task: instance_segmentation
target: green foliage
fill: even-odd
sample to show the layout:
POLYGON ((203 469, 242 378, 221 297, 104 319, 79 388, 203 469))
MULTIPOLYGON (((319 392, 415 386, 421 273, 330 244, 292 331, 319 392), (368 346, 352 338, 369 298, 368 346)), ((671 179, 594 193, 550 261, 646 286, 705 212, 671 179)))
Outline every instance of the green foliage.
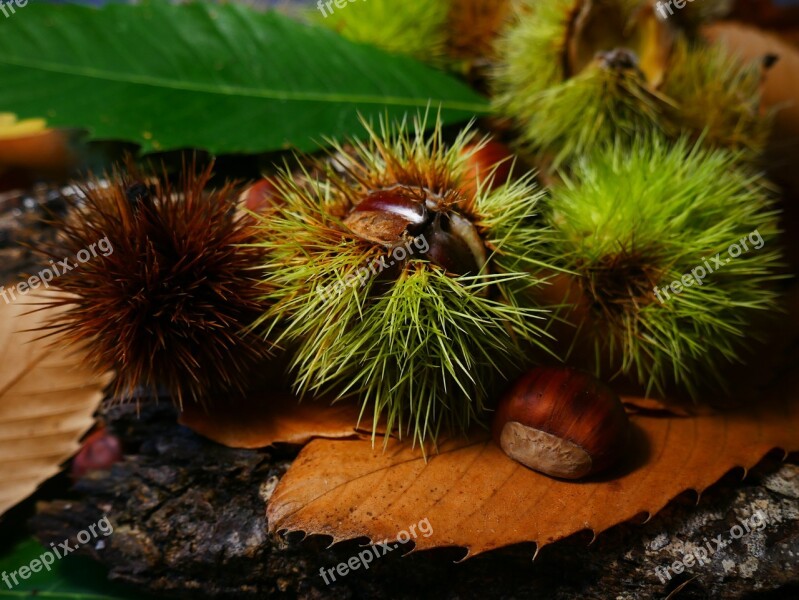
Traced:
POLYGON ((206 149, 214 153, 259 152, 294 147, 305 150, 316 149, 322 137, 349 136, 361 131, 357 115, 387 114, 397 118, 428 106, 439 108, 446 123, 469 119, 476 113, 487 112, 487 102, 462 83, 411 60, 352 43, 323 27, 306 26, 273 12, 264 13, 238 4, 185 3, 179 4, 155 1, 135 5, 111 3, 100 9, 81 6, 31 3, 21 15, 3 21, 0 43, 0 110, 16 113, 21 117, 45 117, 51 126, 87 128, 94 139, 113 139, 137 142, 147 152, 189 147, 206 149))
POLYGON ((333 13, 316 20, 355 42, 370 44, 395 54, 404 54, 428 62, 434 62, 444 56, 447 36, 446 24, 449 7, 449 0, 408 1, 404 0, 358 0, 341 8, 333 7, 333 13))
MULTIPOLYGON (((464 430, 481 415, 497 381, 530 365, 530 345, 545 346, 546 313, 532 304, 528 290, 541 282, 527 272, 536 265, 533 250, 542 243, 545 232, 535 218, 541 195, 529 177, 490 191, 484 182, 474 200, 460 193, 469 153, 465 148, 474 135, 464 132, 448 149, 443 146, 440 127, 426 140, 422 119, 409 132, 404 123, 393 129, 384 125, 379 133, 370 130, 370 142, 338 147, 332 161, 346 172, 336 171, 329 163, 316 165, 325 174, 319 179, 307 175, 299 180, 286 175, 280 187, 286 203, 280 212, 262 219, 262 237, 269 254, 266 285, 277 290, 267 300, 275 304, 262 320, 281 334, 277 342, 297 349, 293 362, 298 390, 315 394, 332 393, 335 398, 358 397, 365 412, 374 411, 375 424, 384 415, 390 431, 411 435, 416 442, 434 438, 442 430, 464 430), (395 184, 419 186, 449 203, 449 208, 474 222, 490 255, 487 268, 476 274, 455 276, 411 251, 408 261, 359 283, 357 271, 384 256, 390 261, 392 249, 368 242, 351 233, 342 221, 369 191, 390 188, 395 184)), ((422 249, 417 237, 410 248, 422 249)))
POLYGON ((634 376, 651 391, 662 392, 671 380, 695 395, 702 382, 712 378, 723 384, 718 375, 722 364, 737 361, 740 351, 754 337, 748 327, 757 312, 776 310, 777 295, 770 283, 779 277, 780 252, 777 242, 777 213, 761 176, 739 169, 737 154, 679 140, 675 145, 655 137, 638 140, 629 150, 619 145, 604 147, 574 163, 572 173, 552 190, 549 220, 557 234, 552 254, 562 257, 562 266, 577 274, 578 283, 593 316, 585 331, 594 339, 597 366, 608 355, 618 371, 634 376), (724 265, 706 276, 702 285, 691 285, 678 294, 663 292, 663 304, 655 297, 655 286, 662 290, 709 261, 719 253, 724 265), (765 244, 758 250, 749 242, 749 250, 736 258, 728 257, 728 247, 757 230, 765 244))

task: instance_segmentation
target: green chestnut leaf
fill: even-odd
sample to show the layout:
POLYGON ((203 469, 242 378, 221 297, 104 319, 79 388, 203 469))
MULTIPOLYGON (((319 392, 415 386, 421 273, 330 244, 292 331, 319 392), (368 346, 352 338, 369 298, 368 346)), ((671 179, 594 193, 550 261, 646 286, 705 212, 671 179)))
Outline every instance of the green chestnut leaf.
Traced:
POLYGON ((458 80, 409 59, 349 41, 324 27, 301 24, 284 15, 233 4, 220 5, 202 2, 174 5, 160 0, 134 5, 112 3, 101 8, 70 5, 32 4, 3 22, 0 43, 0 112, 45 118, 50 126, 88 129, 91 138, 138 142, 144 152, 196 147, 215 153, 252 153, 294 148, 305 151, 317 149, 321 140, 362 134, 359 113, 368 119, 379 115, 400 118, 426 110, 441 111, 441 120, 451 124, 489 111, 487 101, 458 80))

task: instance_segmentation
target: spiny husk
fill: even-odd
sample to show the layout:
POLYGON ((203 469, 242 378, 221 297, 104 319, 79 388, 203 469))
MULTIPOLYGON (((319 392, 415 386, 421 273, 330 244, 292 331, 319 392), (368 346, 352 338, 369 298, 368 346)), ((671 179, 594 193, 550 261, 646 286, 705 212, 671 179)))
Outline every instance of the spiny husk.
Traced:
POLYGON ((448 35, 447 54, 454 59, 480 60, 487 60, 493 58, 495 51, 494 45, 499 34, 511 12, 511 0, 450 0, 449 13, 446 27, 448 35))
POLYGON ((216 392, 243 389, 253 366, 267 354, 262 340, 246 331, 260 308, 259 299, 263 294, 257 271, 263 262, 261 249, 251 245, 255 238, 252 217, 235 217, 236 202, 241 190, 232 183, 215 190, 208 187, 212 165, 198 172, 193 165, 185 165, 178 185, 173 185, 165 171, 161 176, 145 176, 132 167, 107 176, 108 183, 96 180, 82 187, 85 201, 73 204, 67 216, 53 223, 59 231, 58 241, 40 252, 53 261, 74 256, 105 238, 113 251, 106 255, 101 253, 54 280, 50 288, 56 292, 48 304, 67 307, 50 322, 49 331, 63 333, 66 339, 86 348, 89 361, 98 372, 116 371, 115 397, 131 397, 140 388, 156 396, 164 390, 181 406, 186 399, 204 403, 216 392))
POLYGON ((286 206, 261 223, 262 245, 268 253, 266 284, 279 291, 266 299, 274 304, 263 320, 282 329, 277 341, 297 348, 293 367, 299 392, 357 398, 377 422, 385 417, 388 430, 421 442, 435 438, 441 430, 464 430, 482 416, 498 382, 530 364, 530 346, 546 346, 547 314, 533 304, 529 290, 541 281, 528 273, 538 263, 533 251, 546 235, 536 217, 540 193, 529 177, 491 190, 483 181, 474 197, 461 192, 468 173, 469 152, 464 150, 475 134, 464 131, 448 149, 443 142, 440 123, 428 138, 423 118, 408 129, 404 122, 392 127, 382 123, 378 131, 368 128, 369 140, 336 147, 331 160, 314 166, 325 175, 299 182, 286 174, 280 187, 286 206), (348 213, 371 191, 391 188, 398 184, 423 188, 475 225, 490 256, 487 265, 477 274, 455 275, 417 256, 361 283, 356 280, 358 271, 388 253, 390 249, 352 234, 343 223, 348 213))
POLYGON ((577 76, 536 94, 517 91, 497 101, 505 103, 507 114, 526 114, 526 120, 519 132, 520 140, 532 149, 553 153, 553 163, 555 167, 587 152, 598 143, 621 137, 628 144, 637 137, 641 131, 657 131, 668 133, 668 123, 663 117, 670 107, 668 99, 648 88, 640 73, 633 70, 604 69, 599 60, 577 76))
POLYGON ((675 144, 656 137, 645 137, 627 148, 620 144, 601 148, 573 164, 573 172, 551 191, 551 206, 548 217, 557 238, 552 254, 563 257, 561 266, 574 273, 581 307, 569 316, 593 344, 594 367, 598 372, 603 362, 613 365, 611 375, 626 374, 636 379, 650 392, 662 394, 672 382, 696 397, 706 382, 724 383, 720 375, 722 366, 736 361, 755 335, 748 327, 757 313, 774 311, 778 304, 773 282, 779 278, 781 254, 778 244, 777 211, 761 175, 740 169, 738 154, 681 139, 675 144), (723 260, 729 246, 757 231, 765 243, 756 251, 758 236, 749 245, 750 250, 724 264, 717 272, 709 273, 701 286, 686 287, 681 294, 666 292, 659 301, 654 289, 663 290, 720 252, 723 260))
POLYGON ((662 133, 674 139, 686 133, 710 145, 753 150, 741 159, 752 160, 768 134, 769 118, 759 112, 759 65, 746 65, 716 48, 709 48, 699 41, 689 42, 675 28, 676 24, 659 20, 651 3, 625 0, 524 0, 498 46, 501 59, 493 74, 496 109, 516 121, 521 142, 531 151, 551 154, 556 167, 578 158, 596 144, 607 144, 618 140, 629 145, 640 134, 662 133), (628 55, 636 60, 613 60, 628 55))
MULTIPOLYGON (((494 103, 499 111, 517 120, 521 141, 532 150, 553 154, 555 166, 584 153, 592 146, 620 135, 632 141, 639 131, 666 130, 663 117, 669 104, 668 99, 658 93, 649 83, 646 75, 639 67, 615 68, 602 58, 574 43, 573 30, 578 19, 587 20, 580 11, 584 4, 576 0, 546 0, 540 3, 528 0, 520 3, 514 23, 505 33, 499 44, 500 61, 494 74, 494 103), (582 63, 587 53, 594 57, 587 64, 582 63)), ((611 51, 625 39, 621 28, 637 14, 629 8, 631 3, 619 0, 608 7, 615 15, 605 37, 613 38, 614 42, 606 50, 611 51)), ((603 17, 601 12, 594 19, 603 17)))
POLYGON ((314 10, 315 20, 337 31, 345 37, 353 41, 373 45, 392 53, 412 56, 426 62, 437 62, 445 53, 447 37, 446 22, 449 6, 449 0, 426 0, 422 2, 411 2, 404 0, 368 0, 363 3, 359 0, 342 8, 334 8, 333 12, 326 17, 316 16, 318 12, 314 10))
POLYGON ((763 69, 761 64, 747 64, 730 55, 724 48, 717 46, 691 45, 684 40, 676 45, 669 72, 663 87, 663 93, 678 102, 678 109, 670 116, 673 121, 681 123, 686 130, 703 133, 706 143, 735 150, 745 150, 749 156, 756 157, 764 150, 773 121, 771 112, 761 109, 761 92, 763 69))

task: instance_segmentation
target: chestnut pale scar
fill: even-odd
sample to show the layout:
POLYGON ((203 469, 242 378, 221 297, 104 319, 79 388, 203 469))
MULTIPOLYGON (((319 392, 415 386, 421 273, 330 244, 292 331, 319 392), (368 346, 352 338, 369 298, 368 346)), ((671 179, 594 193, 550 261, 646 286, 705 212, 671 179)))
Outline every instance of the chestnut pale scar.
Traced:
POLYGON ((522 424, 517 421, 509 421, 504 425, 500 437, 500 445, 504 452, 511 458, 530 468, 554 477, 570 479, 576 479, 586 476, 592 469, 592 459, 584 449, 568 440, 522 424))

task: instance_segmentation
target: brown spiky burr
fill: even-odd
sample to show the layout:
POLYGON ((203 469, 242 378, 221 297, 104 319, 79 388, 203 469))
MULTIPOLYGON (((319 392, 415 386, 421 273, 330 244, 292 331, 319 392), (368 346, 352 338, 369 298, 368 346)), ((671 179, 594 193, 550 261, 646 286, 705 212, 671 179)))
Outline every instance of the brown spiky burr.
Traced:
POLYGON ((155 177, 144 177, 133 166, 82 186, 84 202, 73 202, 66 217, 52 221, 59 231, 57 241, 39 252, 53 264, 68 259, 73 268, 56 276, 49 285, 56 293, 48 297, 49 304, 65 307, 51 319, 48 329, 87 349, 92 366, 99 371, 116 371, 114 393, 118 398, 131 397, 139 387, 152 394, 167 393, 181 406, 186 399, 204 403, 216 392, 243 389, 251 368, 267 354, 267 344, 247 328, 260 311, 262 251, 252 245, 255 241, 252 217, 235 210, 241 187, 230 182, 219 188, 210 188, 213 164, 201 170, 185 163, 182 174, 173 183, 165 172, 155 177))

